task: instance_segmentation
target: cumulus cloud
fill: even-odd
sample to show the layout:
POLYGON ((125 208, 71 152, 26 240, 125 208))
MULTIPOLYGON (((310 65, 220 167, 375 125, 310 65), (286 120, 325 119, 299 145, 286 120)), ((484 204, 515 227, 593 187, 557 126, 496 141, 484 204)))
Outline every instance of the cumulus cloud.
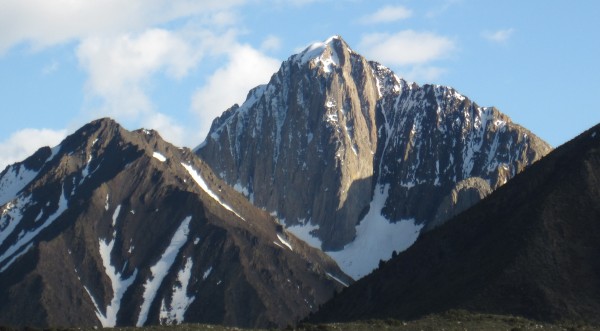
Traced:
POLYGON ((41 147, 46 146, 52 147, 59 144, 66 136, 66 130, 37 129, 27 128, 15 132, 8 138, 0 143, 0 172, 8 165, 23 160, 32 154, 41 147))
POLYGON ((181 32, 175 32, 162 29, 149 29, 137 35, 127 34, 114 37, 92 37, 84 39, 77 48, 77 57, 80 65, 89 75, 86 84, 86 98, 97 101, 87 111, 94 117, 109 116, 119 120, 131 121, 135 120, 148 128, 160 129, 164 137, 177 145, 182 142, 181 127, 165 115, 156 112, 149 94, 149 86, 153 76, 161 72, 173 80, 183 78, 198 64, 204 53, 204 47, 197 41, 181 32), (158 119, 165 120, 162 124, 158 119))
POLYGON ((146 128, 150 128, 159 132, 162 138, 177 146, 189 146, 190 141, 188 141, 188 130, 172 118, 164 114, 156 112, 150 113, 141 120, 141 125, 146 128))
MULTIPOLYGON (((206 55, 221 54, 238 34, 230 27, 238 21, 235 11, 248 0, 124 0, 2 0, 0 4, 0 56, 16 45, 26 45, 37 51, 53 45, 74 42, 78 63, 87 76, 85 86, 85 101, 80 120, 86 121, 92 118, 108 116, 135 127, 142 126, 159 130, 164 138, 176 144, 184 144, 184 126, 156 109, 151 96, 153 84, 164 77, 173 80, 179 80, 189 75, 206 55), (178 23, 165 28, 165 23, 178 23)), ((42 69, 43 74, 51 74, 59 68, 59 62, 52 62, 42 69)))
POLYGON ((419 65, 447 57, 450 54, 456 49, 455 43, 450 39, 446 37, 427 32, 419 32, 411 30, 404 30, 394 34, 382 33, 375 33, 363 35, 358 47, 367 57, 388 65, 419 65))
POLYGON ((106 105, 102 110, 102 114, 115 115, 135 116, 151 110, 150 102, 143 91, 143 84, 153 75, 160 71, 164 71, 169 77, 176 79, 185 76, 188 71, 194 67, 203 55, 202 51, 192 45, 189 41, 170 31, 161 29, 150 29, 139 35, 123 35, 116 38, 104 38, 94 37, 83 40, 77 50, 77 56, 80 64, 89 75, 86 87, 88 92, 105 100, 106 105))
POLYGON ((482 32, 482 36, 487 40, 496 43, 506 43, 511 37, 515 31, 514 27, 508 29, 504 29, 493 31, 486 31, 482 32))
POLYGON ((387 6, 380 9, 374 13, 364 16, 359 20, 363 24, 369 24, 386 23, 393 22, 406 19, 412 16, 412 11, 404 6, 398 5, 400 6, 387 6))
POLYGON ((214 72, 209 78, 207 84, 196 91, 192 98, 192 109, 198 116, 200 120, 200 135, 203 139, 206 135, 214 118, 230 107, 235 103, 241 104, 245 99, 249 90, 258 85, 268 83, 270 77, 279 67, 280 61, 267 56, 248 45, 238 45, 231 48, 230 52, 228 53, 229 59, 228 63, 214 72))
MULTIPOLYGON (((195 16, 209 15, 225 11, 237 5, 243 4, 246 0, 205 0, 201 1, 181 0, 130 0, 126 1, 116 0, 58 0, 54 1, 38 0, 2 0, 0 4, 0 54, 20 43, 29 43, 35 48, 40 48, 93 36, 100 36, 120 34, 126 31, 140 31, 152 26, 173 21, 177 19, 195 16)), ((220 20, 230 20, 230 17, 220 17, 220 20)))
MULTIPOLYGON (((208 78, 205 85, 199 88, 191 99, 191 110, 201 118, 201 133, 205 134, 213 118, 234 103, 243 101, 249 89, 268 80, 280 62, 261 53, 281 49, 281 40, 275 36, 268 36, 258 48, 239 44, 238 35, 244 32, 236 13, 248 0, 60 0, 0 0, 0 56, 16 45, 26 45, 37 51, 58 44, 73 43, 78 63, 87 76, 84 89, 85 101, 78 121, 107 116, 114 118, 128 127, 135 128, 142 126, 158 130, 164 138, 178 145, 190 144, 189 132, 199 131, 190 123, 182 123, 157 109, 153 101, 153 89, 163 78, 178 80, 186 78, 200 66, 203 59, 225 57, 228 62, 208 78)), ((268 1, 272 4, 299 6, 322 0, 268 1)), ((60 62, 47 64, 41 71, 49 75, 59 68, 60 62)))

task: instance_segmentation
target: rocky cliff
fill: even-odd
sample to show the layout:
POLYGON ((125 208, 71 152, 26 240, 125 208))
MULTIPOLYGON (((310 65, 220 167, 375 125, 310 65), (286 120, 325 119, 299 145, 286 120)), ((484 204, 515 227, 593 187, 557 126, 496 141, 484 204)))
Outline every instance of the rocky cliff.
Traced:
POLYGON ((336 36, 311 46, 285 61, 267 84, 253 89, 241 106, 235 105, 214 121, 206 141, 195 151, 218 175, 245 195, 256 205, 276 214, 289 229, 314 245, 328 251, 353 277, 360 277, 376 266, 379 259, 388 259, 394 250, 403 250, 413 242, 422 228, 434 220, 439 224, 445 221, 441 215, 453 215, 455 206, 462 209, 474 202, 473 196, 458 195, 456 199, 444 200, 461 181, 471 178, 482 178, 493 190, 550 151, 550 146, 494 108, 480 106, 450 87, 408 83, 380 64, 368 61, 349 47, 342 38, 336 36), (444 212, 435 216, 442 203, 444 212))

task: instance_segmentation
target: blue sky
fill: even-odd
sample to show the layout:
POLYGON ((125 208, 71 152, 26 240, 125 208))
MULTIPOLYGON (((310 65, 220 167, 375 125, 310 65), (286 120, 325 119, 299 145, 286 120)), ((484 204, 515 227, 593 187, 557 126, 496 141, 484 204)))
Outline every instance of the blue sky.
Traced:
POLYGON ((0 167, 22 159, 43 145, 53 145, 82 125, 96 118, 108 116, 116 119, 128 129, 156 128, 166 139, 178 145, 193 147, 202 142, 213 118, 233 104, 243 102, 249 88, 266 82, 282 61, 311 43, 324 40, 333 35, 341 35, 354 50, 393 69, 400 76, 413 82, 450 85, 482 106, 494 106, 556 147, 600 121, 600 109, 596 101, 600 94, 600 2, 592 0, 568 1, 408 0, 400 1, 345 0, 70 0, 0 0, 0 107, 3 119, 0 123, 0 167))

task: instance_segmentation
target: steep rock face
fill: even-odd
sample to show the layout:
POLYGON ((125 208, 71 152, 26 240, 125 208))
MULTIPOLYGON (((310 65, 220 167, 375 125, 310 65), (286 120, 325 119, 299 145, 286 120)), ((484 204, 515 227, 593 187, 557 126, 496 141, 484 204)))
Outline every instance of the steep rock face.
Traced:
POLYGON ((314 45, 283 63, 268 85, 259 87, 250 92, 247 101, 240 107, 235 106, 216 120, 211 129, 210 137, 198 152, 223 178, 249 196, 254 204, 276 212, 291 225, 312 220, 328 219, 328 223, 320 223, 319 237, 325 238, 325 247, 339 247, 353 239, 355 226, 362 209, 368 205, 372 191, 373 159, 377 143, 375 112, 378 96, 370 64, 354 52, 339 38, 333 38, 326 43, 314 45))
MULTIPOLYGON (((517 173, 549 152, 550 146, 519 125, 512 123, 508 117, 492 107, 481 107, 449 87, 428 85, 421 87, 396 80, 393 92, 383 97, 381 101, 381 121, 380 152, 375 156, 379 166, 379 184, 390 184, 388 201, 382 212, 392 220, 410 218, 426 222, 434 219, 436 208, 458 182, 473 177, 485 179, 492 189, 496 189, 517 173)), ((394 75, 387 69, 378 67, 380 81, 394 75)))
POLYGON ((582 321, 595 324, 600 323, 600 204, 600 125, 596 125, 573 140, 561 146, 502 186, 476 205, 446 223, 422 235, 413 246, 384 264, 371 274, 358 281, 324 306, 311 320, 315 322, 394 318, 409 319, 453 309, 464 309, 476 312, 517 315, 544 321, 582 321))
POLYGON ((220 323, 239 326, 285 326, 307 314, 351 281, 329 257, 288 233, 267 213, 258 209, 215 176, 207 165, 197 159, 190 150, 177 148, 163 141, 156 132, 143 130, 128 132, 111 120, 103 119, 86 125, 53 149, 44 148, 25 161, 8 167, 0 175, 1 216, 0 221, 0 325, 49 327, 54 326, 68 327, 161 324, 188 322, 220 323))
POLYGON ((302 52, 289 58, 267 84, 251 91, 244 105, 232 107, 214 122, 207 139, 196 151, 222 178, 242 192, 256 205, 277 214, 294 233, 325 250, 338 252, 332 254, 345 270, 356 278, 368 273, 381 258, 388 259, 393 250, 403 250, 413 242, 422 227, 434 219, 437 208, 458 182, 471 177, 481 177, 494 189, 551 150, 548 145, 495 109, 480 107, 450 87, 409 84, 378 63, 370 62, 355 52, 339 37, 333 37, 325 42, 312 45, 302 52), (368 265, 352 260, 350 250, 360 251, 373 250, 374 255, 361 257, 368 265), (412 234, 398 239, 380 237, 399 232, 412 234), (365 247, 358 242, 385 248, 365 247))

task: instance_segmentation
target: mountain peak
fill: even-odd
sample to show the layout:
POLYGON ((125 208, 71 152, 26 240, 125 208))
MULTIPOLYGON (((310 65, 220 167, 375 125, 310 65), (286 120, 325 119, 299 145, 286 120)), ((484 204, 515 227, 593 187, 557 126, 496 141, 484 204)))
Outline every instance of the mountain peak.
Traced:
POLYGON ((184 322, 219 323, 247 327, 282 327, 306 316, 351 281, 324 253, 309 246, 286 231, 268 213, 253 206, 240 194, 220 180, 207 164, 193 156, 189 149, 176 147, 163 140, 155 131, 145 130, 129 131, 107 118, 91 122, 69 136, 53 149, 44 148, 23 162, 15 164, 0 173, 0 325, 48 327, 56 325, 78 327, 159 324, 178 324, 184 322), (66 313, 61 307, 71 307, 66 313))
POLYGON ((231 108, 215 121, 207 139, 195 152, 229 183, 242 192, 256 205, 275 213, 287 227, 335 256, 346 272, 357 278, 369 273, 381 259, 388 259, 394 250, 400 251, 412 244, 421 229, 433 219, 438 212, 448 215, 445 201, 449 201, 450 210, 469 205, 487 192, 485 181, 493 190, 550 150, 549 146, 493 108, 481 107, 452 88, 426 84, 422 86, 402 80, 389 69, 352 51, 341 37, 335 36, 315 44, 286 60, 268 83, 254 90, 243 105, 231 108), (458 184, 468 178, 475 178, 466 182, 477 186, 470 190, 458 184), (403 239, 385 240, 392 237, 403 239))
POLYGON ((322 42, 316 42, 305 48, 302 52, 292 56, 291 59, 301 65, 311 63, 315 66, 322 66, 325 72, 330 72, 333 66, 337 66, 340 65, 340 54, 347 50, 352 54, 352 51, 346 42, 338 35, 334 35, 322 42))

